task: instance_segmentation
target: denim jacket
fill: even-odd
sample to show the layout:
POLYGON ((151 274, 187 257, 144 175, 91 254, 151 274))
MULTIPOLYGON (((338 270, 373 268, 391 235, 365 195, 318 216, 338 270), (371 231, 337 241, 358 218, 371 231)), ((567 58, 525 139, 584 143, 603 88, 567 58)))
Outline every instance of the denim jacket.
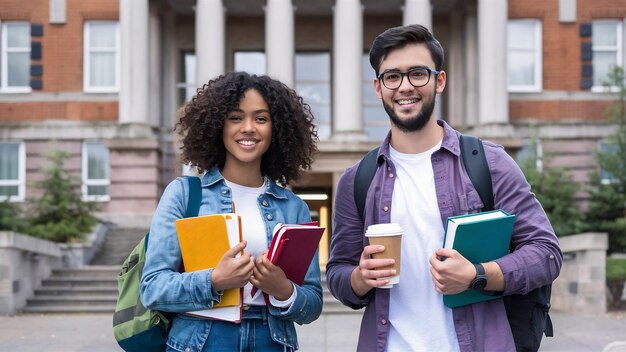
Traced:
MULTIPOLYGON (((363 231, 370 225, 376 223, 389 223, 396 170, 389 153, 390 133, 381 146, 378 157, 378 167, 367 194, 363 220, 359 217, 354 200, 354 181, 358 164, 348 169, 340 179, 335 197, 333 231, 330 256, 326 272, 329 290, 342 303, 354 309, 366 308, 362 321, 357 351, 385 351, 390 327, 389 320, 390 292, 386 289, 373 289, 363 297, 356 296, 350 284, 351 273, 358 264, 363 248, 368 244, 363 231)), ((502 209, 516 216, 511 243, 513 252, 496 260, 503 273, 505 285, 504 295, 525 294, 534 289, 552 282, 559 275, 562 263, 562 255, 557 238, 543 209, 531 191, 522 171, 502 147, 484 140, 484 148, 492 179, 495 209, 502 209)), ((445 130, 441 148, 431 156, 437 198, 442 224, 451 216, 479 212, 484 206, 465 170, 460 154, 459 134, 445 122, 439 119, 438 124, 445 130)), ((514 351, 515 348, 503 301, 496 299, 453 309, 454 323, 460 350, 464 352, 483 351, 514 351)))
MULTIPOLYGON (((175 227, 175 220, 184 217, 187 203, 188 182, 183 178, 177 178, 167 186, 161 198, 152 220, 145 264, 141 281, 141 300, 146 308, 178 313, 211 308, 220 298, 221 293, 213 290, 211 278, 212 269, 180 273, 181 255, 175 227)), ((273 340, 293 349, 299 348, 294 323, 303 324, 310 323, 318 318, 322 309, 322 293, 317 253, 309 268, 302 286, 295 285, 297 292, 295 300, 289 308, 268 307, 269 314, 268 323, 273 340)), ((258 198, 258 206, 264 221, 268 244, 270 243, 274 226, 278 223, 301 223, 310 221, 309 209, 303 201, 291 192, 266 179, 267 188, 258 198)), ((167 343, 171 349, 183 351, 201 351, 205 343, 212 325, 211 320, 177 314, 173 320, 167 343)), ((231 191, 217 168, 212 168, 202 178, 202 198, 199 215, 234 212, 231 191)))

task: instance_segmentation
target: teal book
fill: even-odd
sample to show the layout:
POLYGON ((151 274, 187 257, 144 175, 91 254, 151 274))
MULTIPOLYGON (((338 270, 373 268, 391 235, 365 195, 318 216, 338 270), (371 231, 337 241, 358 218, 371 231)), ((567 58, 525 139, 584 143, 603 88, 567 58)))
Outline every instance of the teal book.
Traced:
MULTIPOLYGON (((502 210, 496 210, 485 212, 451 217, 447 218, 443 247, 455 249, 472 263, 485 263, 499 258, 509 253, 510 241, 514 225, 515 215, 511 215, 502 210)), ((477 290, 468 290, 457 294, 443 296, 444 305, 452 308, 466 305, 501 297, 497 295, 484 294, 477 290)))

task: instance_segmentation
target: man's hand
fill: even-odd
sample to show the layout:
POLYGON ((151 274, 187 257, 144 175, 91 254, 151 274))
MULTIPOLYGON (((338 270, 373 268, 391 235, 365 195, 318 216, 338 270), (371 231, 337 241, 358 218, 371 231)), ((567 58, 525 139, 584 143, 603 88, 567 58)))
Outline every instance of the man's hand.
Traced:
POLYGON ((432 278, 436 291, 443 294, 456 294, 464 291, 468 289, 470 284, 476 275, 476 270, 472 263, 462 256, 458 251, 451 249, 446 249, 440 248, 431 256, 429 260, 431 267, 431 272, 432 278), (445 260, 441 260, 445 257, 445 260))
POLYGON ((368 293, 373 288, 383 286, 389 283, 389 279, 377 280, 377 278, 388 277, 396 275, 396 269, 387 269, 395 263, 395 259, 371 259, 372 254, 384 251, 384 246, 380 245, 367 245, 364 249, 361 255, 359 266, 354 269, 351 275, 351 286, 356 295, 361 297, 368 293))
POLYGON ((220 260, 218 264, 212 271, 212 282, 214 290, 219 291, 234 288, 238 288, 242 287, 248 282, 254 267, 254 260, 248 252, 238 257, 237 256, 247 245, 247 241, 242 241, 226 252, 220 260))
POLYGON ((250 278, 250 282, 256 287, 279 300, 284 301, 291 297, 294 288, 292 283, 286 276, 283 270, 279 267, 273 264, 267 257, 267 250, 263 255, 256 259, 252 275, 250 278))

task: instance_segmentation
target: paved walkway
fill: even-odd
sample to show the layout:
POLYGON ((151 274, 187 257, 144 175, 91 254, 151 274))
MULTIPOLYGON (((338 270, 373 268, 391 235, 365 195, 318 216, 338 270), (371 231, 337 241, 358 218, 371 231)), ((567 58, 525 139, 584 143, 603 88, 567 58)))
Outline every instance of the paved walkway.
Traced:
MULTIPOLYGON (((74 315, 25 315, 10 317, 0 317, 0 352, 115 352, 120 350, 112 336, 111 325, 111 316, 106 314, 74 315)), ((541 351, 584 352, 588 351, 601 352, 605 346, 614 341, 626 341, 626 312, 614 313, 596 317, 584 317, 556 311, 551 313, 555 328, 555 338, 544 339, 541 351)), ((360 323, 360 314, 339 314, 335 315, 324 315, 314 323, 297 328, 302 352, 347 351, 354 351, 360 323)))

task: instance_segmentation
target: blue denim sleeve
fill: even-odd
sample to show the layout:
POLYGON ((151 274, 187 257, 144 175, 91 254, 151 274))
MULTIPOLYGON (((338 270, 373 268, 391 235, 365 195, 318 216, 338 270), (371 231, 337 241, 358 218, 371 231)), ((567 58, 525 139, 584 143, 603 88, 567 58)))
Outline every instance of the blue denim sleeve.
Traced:
POLYGON ((141 300, 146 308, 172 312, 183 312, 211 308, 214 303, 219 301, 220 295, 212 289, 211 273, 212 269, 193 272, 180 273, 181 255, 175 225, 176 220, 184 217, 187 204, 187 192, 189 188, 186 180, 179 178, 170 183, 165 190, 154 214, 151 226, 145 264, 141 280, 141 300))
MULTIPOLYGON (((269 307, 270 314, 286 320, 290 320, 299 324, 307 324, 316 320, 320 315, 322 311, 322 292, 318 253, 316 253, 309 267, 302 286, 295 285, 297 292, 296 298, 289 308, 283 308, 269 307)), ((297 199, 298 206, 295 215, 298 216, 289 223, 302 223, 311 221, 309 209, 303 201, 297 199)))

